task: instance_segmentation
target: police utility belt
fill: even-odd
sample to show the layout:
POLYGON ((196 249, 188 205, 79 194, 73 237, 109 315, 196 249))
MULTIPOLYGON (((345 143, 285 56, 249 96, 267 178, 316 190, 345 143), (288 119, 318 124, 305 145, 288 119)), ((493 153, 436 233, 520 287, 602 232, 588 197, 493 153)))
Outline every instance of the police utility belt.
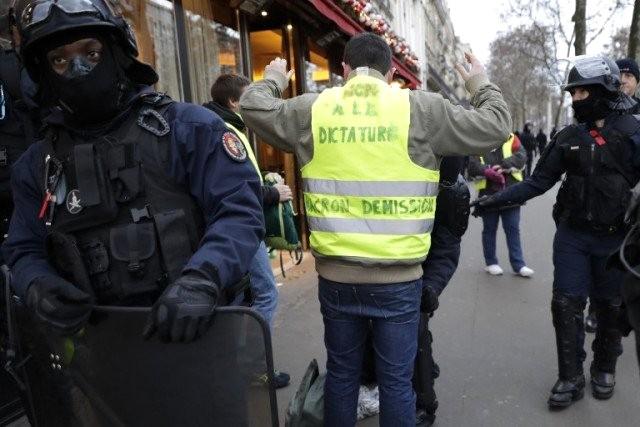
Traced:
POLYGON ((62 129, 48 137, 44 168, 44 195, 39 217, 45 221, 48 229, 47 250, 51 262, 63 277, 95 295, 98 304, 125 305, 150 304, 166 286, 180 276, 184 267, 197 248, 204 231, 204 223, 201 211, 187 189, 173 180, 166 172, 170 149, 170 127, 162 115, 173 101, 163 95, 154 94, 141 97, 139 109, 133 108, 130 117, 113 132, 91 140, 74 141, 72 136, 62 129))

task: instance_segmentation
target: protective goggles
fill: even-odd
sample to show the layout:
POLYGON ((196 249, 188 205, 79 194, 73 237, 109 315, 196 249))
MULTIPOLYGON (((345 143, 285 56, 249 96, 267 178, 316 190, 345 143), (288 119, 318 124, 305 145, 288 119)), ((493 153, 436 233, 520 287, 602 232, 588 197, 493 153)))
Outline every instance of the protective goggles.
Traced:
POLYGON ((20 19, 21 27, 25 29, 46 21, 51 15, 54 6, 68 15, 79 15, 84 14, 101 16, 104 20, 110 17, 105 16, 105 12, 110 13, 112 17, 117 15, 116 14, 107 0, 100 2, 108 10, 102 10, 93 2, 89 0, 36 0, 28 5, 24 10, 20 19))

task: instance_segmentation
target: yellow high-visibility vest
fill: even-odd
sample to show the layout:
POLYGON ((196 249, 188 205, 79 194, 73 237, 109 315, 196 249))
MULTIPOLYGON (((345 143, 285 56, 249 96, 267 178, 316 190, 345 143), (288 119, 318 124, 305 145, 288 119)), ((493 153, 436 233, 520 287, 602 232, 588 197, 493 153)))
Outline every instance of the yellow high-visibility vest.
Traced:
POLYGON ((247 151, 247 155, 254 166, 256 170, 261 182, 263 182, 263 179, 257 160, 250 143, 245 133, 240 131, 228 122, 224 122, 229 130, 233 131, 236 136, 240 139, 244 146, 246 151, 247 151))
MULTIPOLYGON (((506 158, 512 157, 512 145, 515 136, 512 133, 510 137, 502 146, 502 155, 503 159, 508 159, 506 158)), ((481 190, 486 189, 487 185, 487 181, 485 178, 475 181, 475 186, 478 191, 481 190)), ((511 176, 517 181, 523 181, 523 176, 522 171, 518 170, 518 171, 511 172, 511 176)), ((480 157, 480 163, 484 165, 485 163, 483 157, 480 157)))
POLYGON ((371 76, 359 74, 348 81, 344 87, 328 89, 321 93, 312 108, 313 159, 302 168, 305 206, 310 230, 310 243, 314 252, 323 256, 389 265, 420 261, 426 257, 430 246, 439 182, 439 171, 422 168, 410 159, 408 147, 410 116, 409 91, 391 87, 381 80, 371 76))

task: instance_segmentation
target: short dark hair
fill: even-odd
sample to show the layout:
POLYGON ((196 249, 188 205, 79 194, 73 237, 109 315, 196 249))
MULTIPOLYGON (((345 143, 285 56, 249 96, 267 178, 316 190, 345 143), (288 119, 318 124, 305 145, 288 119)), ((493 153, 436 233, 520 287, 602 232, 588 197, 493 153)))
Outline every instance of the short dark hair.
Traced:
POLYGON ((360 67, 368 67, 376 70, 385 75, 391 68, 392 57, 391 50, 387 43, 379 36, 368 32, 364 32, 352 37, 346 45, 343 58, 344 62, 353 69, 360 67))
POLYGON ((211 96, 213 101, 222 106, 228 107, 230 101, 236 101, 240 99, 243 89, 251 83, 250 80, 243 76, 234 74, 222 74, 215 81, 211 88, 211 96))

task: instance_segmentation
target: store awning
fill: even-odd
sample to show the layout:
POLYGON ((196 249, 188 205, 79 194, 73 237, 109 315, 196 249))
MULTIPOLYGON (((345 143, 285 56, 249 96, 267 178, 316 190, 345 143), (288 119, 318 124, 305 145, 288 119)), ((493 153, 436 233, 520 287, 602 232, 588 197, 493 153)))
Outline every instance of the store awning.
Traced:
MULTIPOLYGON (((310 0, 314 7, 325 16, 330 19, 345 33, 350 36, 357 34, 366 30, 331 0, 310 0)), ((421 82, 405 64, 393 56, 393 65, 397 70, 397 74, 406 81, 408 87, 415 89, 421 86, 421 82)))

